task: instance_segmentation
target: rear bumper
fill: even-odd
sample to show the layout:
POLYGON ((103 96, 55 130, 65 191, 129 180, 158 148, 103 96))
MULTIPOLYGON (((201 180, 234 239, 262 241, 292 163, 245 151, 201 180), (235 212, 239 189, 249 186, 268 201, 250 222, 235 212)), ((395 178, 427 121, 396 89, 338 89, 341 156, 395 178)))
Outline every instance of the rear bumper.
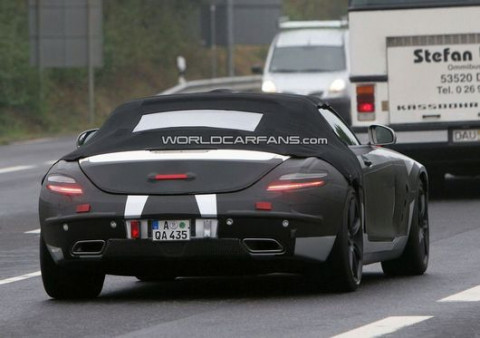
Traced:
POLYGON ((193 240, 187 243, 155 243, 150 240, 108 240, 104 251, 99 255, 70 257, 58 253, 64 250, 47 245, 56 263, 64 267, 74 269, 85 269, 117 275, 149 275, 162 274, 178 276, 221 275, 256 273, 289 272, 300 272, 315 263, 323 262, 327 259, 335 240, 334 236, 309 238, 307 243, 301 238, 295 240, 297 249, 292 253, 284 252, 272 254, 251 254, 240 239, 211 239, 193 240))
POLYGON ((65 267, 95 269, 103 271, 108 274, 129 275, 150 274, 161 270, 178 275, 195 275, 219 273, 229 273, 229 267, 236 266, 233 272, 244 273, 251 271, 258 272, 290 271, 295 272, 304 264, 315 262, 323 262, 328 258, 336 237, 336 227, 325 226, 321 217, 284 217, 246 217, 242 215, 219 217, 216 238, 193 238, 189 241, 173 242, 164 242, 154 241, 150 238, 128 239, 125 220, 121 218, 90 217, 89 219, 51 219, 42 225, 42 235, 55 262, 65 267), (80 253, 73 248, 79 242, 90 241, 100 245, 92 252, 80 253), (251 244, 251 239, 259 241, 260 247, 251 244), (281 224, 286 218, 289 222, 288 227, 281 224), (233 224, 228 225, 226 219, 234 219, 233 224), (265 242, 269 246, 262 249, 265 242), (111 227, 114 222, 116 227, 111 227))

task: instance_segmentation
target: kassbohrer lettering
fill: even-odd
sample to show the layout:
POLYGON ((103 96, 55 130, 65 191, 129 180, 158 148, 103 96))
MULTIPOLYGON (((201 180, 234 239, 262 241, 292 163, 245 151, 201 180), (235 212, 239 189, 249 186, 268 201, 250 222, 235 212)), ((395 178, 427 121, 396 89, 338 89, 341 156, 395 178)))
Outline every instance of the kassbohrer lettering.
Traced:
POLYGON ((422 110, 428 110, 451 109, 457 109, 472 108, 476 108, 480 105, 477 102, 465 103, 438 103, 414 104, 398 105, 397 108, 398 111, 422 110))

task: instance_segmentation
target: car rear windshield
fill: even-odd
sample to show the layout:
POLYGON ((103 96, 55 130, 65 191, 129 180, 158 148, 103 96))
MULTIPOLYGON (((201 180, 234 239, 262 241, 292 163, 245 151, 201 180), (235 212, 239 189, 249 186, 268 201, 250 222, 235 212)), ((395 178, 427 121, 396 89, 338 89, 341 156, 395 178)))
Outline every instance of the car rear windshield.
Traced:
POLYGON ((254 132, 263 116, 263 114, 259 113, 228 110, 196 109, 198 110, 183 110, 171 112, 162 112, 143 115, 138 123, 133 130, 133 132, 139 132, 158 129, 197 127, 202 127, 222 129, 230 129, 254 132))
POLYGON ((343 46, 294 46, 292 47, 280 47, 275 49, 273 55, 270 67, 270 72, 277 73, 314 72, 324 72, 341 71, 346 69, 345 55, 343 46))

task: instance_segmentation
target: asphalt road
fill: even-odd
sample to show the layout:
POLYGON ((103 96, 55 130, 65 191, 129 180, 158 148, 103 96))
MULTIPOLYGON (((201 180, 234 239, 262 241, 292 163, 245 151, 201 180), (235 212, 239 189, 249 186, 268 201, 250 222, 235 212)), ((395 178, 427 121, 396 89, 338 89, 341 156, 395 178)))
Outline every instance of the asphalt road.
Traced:
POLYGON ((97 337, 121 336, 135 337, 329 337, 342 334, 346 337, 371 337, 385 334, 389 337, 475 337, 480 335, 480 179, 449 179, 445 196, 438 197, 430 202, 431 240, 431 258, 429 270, 425 276, 402 278, 385 278, 378 264, 367 266, 363 283, 356 293, 340 294, 319 290, 297 276, 273 276, 234 278, 192 278, 163 283, 142 283, 133 278, 108 276, 100 298, 90 301, 58 301, 50 299, 44 292, 39 274, 37 201, 41 178, 53 161, 73 148, 73 139, 65 138, 12 145, 0 147, 0 337, 40 336, 97 337))

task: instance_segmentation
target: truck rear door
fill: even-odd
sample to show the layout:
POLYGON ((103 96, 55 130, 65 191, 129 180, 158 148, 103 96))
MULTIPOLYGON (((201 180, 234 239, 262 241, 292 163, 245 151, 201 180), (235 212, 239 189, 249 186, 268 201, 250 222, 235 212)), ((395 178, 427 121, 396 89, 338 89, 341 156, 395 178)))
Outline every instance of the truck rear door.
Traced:
POLYGON ((480 121, 480 34, 449 34, 440 35, 387 37, 387 52, 390 124, 398 124, 467 121, 480 121))

